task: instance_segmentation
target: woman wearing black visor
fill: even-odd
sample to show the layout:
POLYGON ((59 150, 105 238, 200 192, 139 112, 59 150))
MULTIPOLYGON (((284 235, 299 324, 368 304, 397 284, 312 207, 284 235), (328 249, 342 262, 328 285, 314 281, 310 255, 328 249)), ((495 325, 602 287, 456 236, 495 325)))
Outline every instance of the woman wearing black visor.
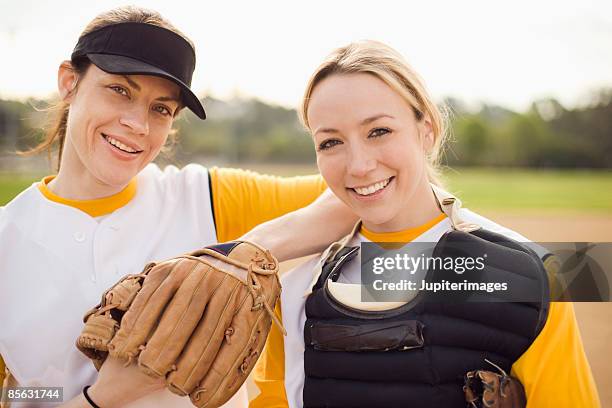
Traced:
MULTIPOLYGON (((5 385, 63 387, 65 406, 91 406, 87 399, 102 407, 129 406, 192 406, 188 398, 181 398, 162 388, 162 384, 142 375, 134 365, 126 368, 109 358, 98 374, 89 360, 73 346, 82 326, 82 314, 99 301, 101 293, 123 275, 139 272, 147 262, 169 258, 210 244, 238 238, 259 224, 283 215, 280 219, 263 224, 246 236, 269 249, 281 260, 313 253, 348 232, 354 220, 345 206, 330 193, 321 194, 326 189, 321 177, 276 178, 235 169, 223 169, 189 165, 180 170, 172 166, 162 169, 152 163, 168 139, 175 118, 185 106, 203 120, 206 116, 203 106, 190 88, 196 58, 192 42, 157 13, 132 6, 101 13, 86 27, 79 39, 70 60, 61 63, 58 74, 59 105, 56 119, 43 142, 32 151, 41 151, 59 144, 59 171, 30 186, 0 211, 0 369, 5 385), (300 245, 293 244, 295 231, 300 231, 300 245), (321 234, 318 225, 327 225, 326 234, 321 234), (85 395, 83 388, 92 385, 85 395)), ((246 406, 244 387, 225 407, 246 406)))

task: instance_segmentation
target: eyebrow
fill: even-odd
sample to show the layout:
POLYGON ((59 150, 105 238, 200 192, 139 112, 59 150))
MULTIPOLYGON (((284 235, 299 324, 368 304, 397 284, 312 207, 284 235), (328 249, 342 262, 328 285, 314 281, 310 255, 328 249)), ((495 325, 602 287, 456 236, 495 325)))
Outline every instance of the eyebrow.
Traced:
MULTIPOLYGON (((376 114, 361 121, 359 125, 362 126, 369 124, 378 120, 382 118, 387 118, 394 119, 396 118, 392 116, 387 114, 376 114)), ((321 133, 338 133, 338 130, 334 128, 320 128, 322 129, 317 129, 314 133, 314 134, 321 133)))
MULTIPOLYGON (((136 89, 137 91, 141 91, 141 88, 139 84, 132 79, 127 75, 122 75, 123 78, 127 81, 129 85, 136 89)), ((168 96, 161 96, 163 97, 156 98, 156 100, 164 102, 165 101, 172 101, 178 103, 180 103, 180 98, 168 96)))
POLYGON ((373 116, 372 116, 363 120, 360 124, 362 126, 373 122, 377 120, 383 118, 387 118, 394 119, 396 118, 392 116, 387 114, 378 114, 373 116))
POLYGON ((122 76, 128 83, 131 86, 137 90, 140 91, 141 89, 140 85, 126 75, 122 75, 122 76))
POLYGON ((338 130, 333 128, 319 128, 321 129, 317 129, 314 133, 315 135, 319 133, 338 133, 338 130))
POLYGON ((164 102, 165 101, 170 101, 175 102, 178 104, 180 104, 181 101, 180 98, 173 97, 167 96, 163 96, 156 99, 156 100, 164 102))

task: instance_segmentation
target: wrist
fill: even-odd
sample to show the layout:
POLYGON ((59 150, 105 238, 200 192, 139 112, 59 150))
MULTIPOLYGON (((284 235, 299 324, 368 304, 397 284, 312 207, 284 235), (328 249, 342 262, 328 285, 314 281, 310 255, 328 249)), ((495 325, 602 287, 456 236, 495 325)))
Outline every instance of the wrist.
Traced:
MULTIPOLYGON (((86 394, 93 403, 94 404, 87 402, 89 407, 96 407, 102 408, 113 407, 118 406, 119 401, 112 399, 113 393, 111 392, 107 392, 100 388, 99 384, 95 383, 86 390, 86 394)), ((87 401, 85 394, 83 391, 83 398, 87 401)))
POLYGON ((83 388, 82 395, 86 402, 85 406, 96 408, 101 408, 91 397, 89 394, 89 389, 92 387, 88 385, 83 388))

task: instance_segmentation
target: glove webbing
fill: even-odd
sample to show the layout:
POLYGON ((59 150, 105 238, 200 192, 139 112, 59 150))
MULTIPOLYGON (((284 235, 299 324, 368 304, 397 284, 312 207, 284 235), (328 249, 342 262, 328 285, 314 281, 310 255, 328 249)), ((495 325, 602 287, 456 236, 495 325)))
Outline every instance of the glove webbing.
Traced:
MULTIPOLYGON (((91 315, 98 316, 103 314, 110 315, 110 310, 115 309, 126 310, 120 309, 121 303, 113 303, 112 294, 112 290, 108 290, 103 294, 102 298, 102 302, 97 306, 91 310, 85 315, 83 320, 86 322, 91 315)), ((147 273, 140 273, 142 274, 129 275, 124 278, 119 282, 122 282, 128 279, 142 278, 146 278, 147 273)), ((118 286, 118 285, 118 284, 112 287, 118 286)))

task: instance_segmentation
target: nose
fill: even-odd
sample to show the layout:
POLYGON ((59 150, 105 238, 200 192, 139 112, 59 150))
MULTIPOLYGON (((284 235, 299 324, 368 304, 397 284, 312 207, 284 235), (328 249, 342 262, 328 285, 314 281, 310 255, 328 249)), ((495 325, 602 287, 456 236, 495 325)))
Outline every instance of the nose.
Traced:
POLYGON ((138 135, 144 136, 148 135, 149 131, 149 111, 148 107, 145 107, 134 104, 130 109, 124 110, 119 120, 120 124, 123 126, 130 128, 132 132, 138 135))
POLYGON ((350 148, 349 161, 347 168, 349 175, 356 177, 365 177, 370 172, 376 169, 377 161, 373 149, 360 143, 353 143, 350 148))

